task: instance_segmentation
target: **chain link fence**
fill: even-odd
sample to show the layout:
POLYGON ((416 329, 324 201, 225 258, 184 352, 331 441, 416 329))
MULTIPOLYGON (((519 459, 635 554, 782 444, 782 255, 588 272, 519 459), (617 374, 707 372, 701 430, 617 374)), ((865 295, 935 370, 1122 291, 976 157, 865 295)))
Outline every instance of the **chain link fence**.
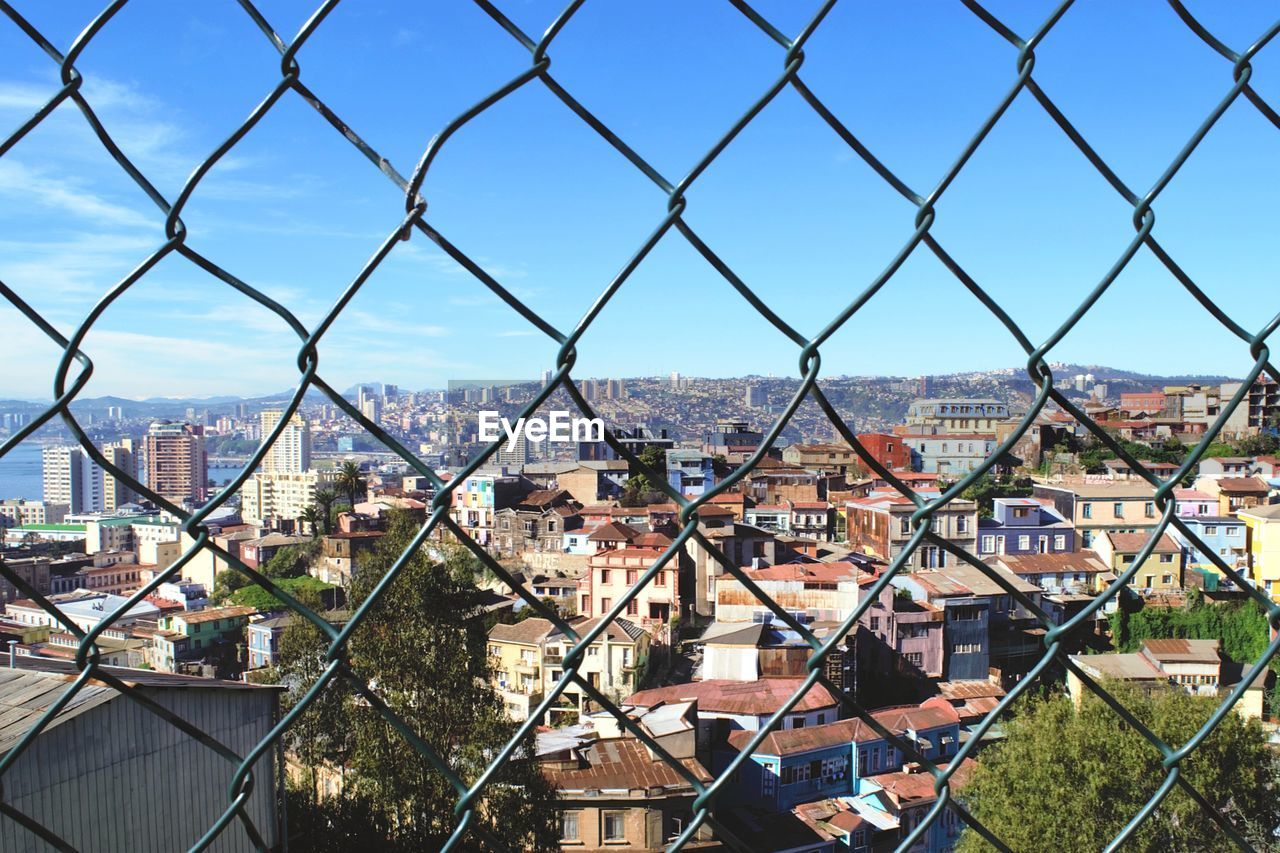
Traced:
MULTIPOLYGON (((1280 648, 1278 636, 1195 735, 1180 745, 1162 741, 1068 658, 1062 640, 1117 596, 1171 525, 1264 607, 1273 628, 1280 623, 1280 609, 1202 543, 1175 512, 1174 487, 1191 471, 1259 375, 1277 376, 1264 341, 1280 324, 1280 315, 1252 332, 1222 312, 1154 236, 1155 202, 1221 116, 1241 98, 1280 130, 1280 114, 1251 87, 1251 60, 1280 30, 1279 21, 1241 52, 1219 41, 1177 0, 1168 3, 1195 36, 1224 59, 1222 97, 1149 190, 1133 190, 1097 153, 1033 76, 1037 47, 1073 5, 1066 0, 1031 34, 1019 35, 975 0, 957 1, 1009 44, 1010 84, 936 185, 924 192, 911 187, 884 164, 804 82, 805 45, 836 3, 825 0, 799 32, 788 36, 744 0, 725 0, 776 45, 781 69, 776 79, 680 179, 666 177, 561 85, 551 71, 552 47, 585 0, 571 1, 540 37, 525 32, 489 0, 473 1, 530 55, 528 67, 439 130, 408 176, 371 147, 305 83, 297 53, 323 24, 339 0, 323 2, 291 40, 281 36, 251 0, 238 1, 263 37, 262 48, 279 52, 281 78, 230 136, 203 160, 172 200, 162 195, 112 138, 82 93, 77 58, 128 1, 112 1, 63 52, 5 0, 0 11, 59 67, 60 89, 0 144, 1 157, 62 104, 73 103, 116 165, 147 195, 164 221, 165 241, 107 292, 67 339, 3 281, 0 294, 64 351, 53 376, 55 402, 0 446, 2 456, 54 418, 60 418, 92 458, 113 477, 181 519, 193 546, 93 630, 84 631, 8 568, 0 572, 79 640, 75 661, 80 674, 16 746, 0 758, 0 778, 91 679, 107 683, 226 759, 230 774, 225 810, 192 849, 203 850, 224 832, 243 831, 260 850, 264 839, 244 808, 255 784, 251 768, 330 682, 346 682, 404 736, 407 742, 456 789, 456 828, 444 849, 508 848, 476 821, 488 781, 571 682, 611 714, 686 780, 696 793, 692 819, 669 848, 678 851, 705 826, 716 827, 717 801, 730 777, 813 685, 824 684, 849 715, 859 717, 933 776, 936 804, 898 846, 909 850, 949 807, 997 849, 1009 849, 954 799, 951 776, 987 731, 1054 661, 1074 673, 1159 752, 1166 774, 1154 794, 1113 840, 1112 849, 1124 843, 1176 787, 1194 798, 1235 845, 1250 849, 1241 832, 1185 780, 1180 766, 1215 728, 1280 648), (571 379, 579 339, 657 243, 674 230, 770 323, 796 345, 802 383, 756 452, 724 481, 694 501, 665 487, 679 509, 680 532, 671 545, 591 631, 580 635, 459 528, 449 514, 452 492, 498 450, 497 442, 447 482, 345 399, 319 373, 320 344, 330 326, 381 263, 404 241, 429 239, 559 348, 553 377, 520 415, 532 414, 558 387, 589 417, 596 416, 571 379), (283 415, 243 470, 203 508, 187 513, 113 465, 90 440, 69 409, 95 369, 81 343, 108 307, 170 255, 183 258, 281 317, 298 337, 298 385, 283 415), (556 329, 452 243, 432 222, 423 186, 439 152, 457 130, 525 86, 542 86, 655 186, 656 225, 578 323, 568 331, 556 329), (1027 414, 985 463, 935 498, 920 497, 867 453, 824 395, 820 380, 821 346, 873 297, 916 250, 930 252, 995 316, 1026 353, 1026 371, 1038 390, 1027 414), (916 208, 913 232, 882 271, 812 339, 786 324, 683 219, 690 187, 743 130, 786 87, 792 88, 859 158, 916 208), (564 657, 564 675, 479 778, 461 779, 434 747, 418 738, 348 666, 346 642, 419 546, 443 531, 458 538, 520 597, 574 642, 564 657), (587 648, 666 563, 693 540, 812 648, 803 684, 714 780, 704 784, 578 672, 587 648), (436 487, 436 497, 412 544, 340 630, 212 541, 204 521, 244 484, 311 389, 318 390, 436 487), (270 111, 285 98, 297 98, 313 108, 404 194, 404 216, 314 329, 305 327, 288 309, 188 245, 182 212, 204 177, 270 111), (1109 270, 1048 338, 1035 344, 932 235, 937 203, 1017 97, 1031 97, 1132 209, 1133 237, 1109 270), (942 769, 920 755, 915 745, 886 729, 824 675, 824 661, 921 545, 926 543, 947 551, 990 577, 1039 620, 1045 629, 1043 654, 1030 672, 982 721, 948 766, 942 769), (823 642, 769 597, 698 530, 698 508, 743 479, 767 453, 804 399, 814 401, 869 468, 913 502, 913 536, 852 614, 823 642), (1050 401, 1069 413, 1154 487, 1160 521, 1134 563, 1077 615, 1059 626, 1000 574, 931 530, 930 518, 991 468, 1025 434, 1050 401), (173 577, 200 551, 209 551, 276 596, 325 635, 329 642, 324 673, 264 740, 241 756, 100 667, 97 639, 124 613, 173 577), (1149 251, 1221 326, 1241 341, 1253 364, 1243 383, 1173 476, 1159 480, 1056 388, 1046 359, 1140 251, 1149 251)), ((0 799, 0 812, 56 848, 70 847, 56 833, 0 799)), ((609 435, 608 444, 635 467, 643 463, 609 435)), ((661 471, 650 480, 665 485, 661 471)))

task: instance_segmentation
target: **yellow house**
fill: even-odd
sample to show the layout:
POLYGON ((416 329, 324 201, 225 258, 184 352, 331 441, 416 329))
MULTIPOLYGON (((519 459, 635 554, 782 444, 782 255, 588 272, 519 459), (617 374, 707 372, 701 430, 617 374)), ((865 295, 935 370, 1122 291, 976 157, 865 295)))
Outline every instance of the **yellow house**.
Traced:
POLYGON ((1237 510, 1236 517, 1245 523, 1248 555, 1252 579, 1275 601, 1280 601, 1280 505, 1262 505, 1237 510))
POLYGON ((508 714, 514 720, 523 722, 542 699, 542 676, 545 641, 555 628, 549 620, 535 617, 512 624, 496 624, 489 631, 487 646, 493 686, 498 690, 508 714))
MULTIPOLYGON (((1129 581, 1129 586, 1141 592, 1168 592, 1183 589, 1183 565, 1182 548, 1167 534, 1163 534, 1152 551, 1129 581)), ((1093 542, 1092 548, 1107 566, 1118 575, 1130 570, 1150 538, 1150 533, 1127 533, 1105 532, 1093 542)))

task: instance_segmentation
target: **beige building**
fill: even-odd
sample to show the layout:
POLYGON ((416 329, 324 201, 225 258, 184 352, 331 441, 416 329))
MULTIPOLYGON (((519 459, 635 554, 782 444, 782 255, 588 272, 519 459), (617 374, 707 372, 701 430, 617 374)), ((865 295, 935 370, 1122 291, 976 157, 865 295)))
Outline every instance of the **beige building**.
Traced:
MULTIPOLYGON (((492 680, 513 720, 524 720, 564 676, 563 661, 573 642, 548 620, 534 617, 512 624, 497 624, 490 629, 487 648, 492 670, 492 680)), ((649 654, 650 638, 639 626, 629 620, 618 618, 587 648, 578 668, 579 677, 614 700, 629 695, 639 686, 649 654)), ((560 699, 549 711, 547 722, 553 725, 563 721, 565 714, 579 715, 594 709, 595 705, 579 685, 572 683, 561 692, 560 699)), ((581 636, 595 629, 598 619, 575 622, 572 627, 581 636)))
MULTIPOLYGON (((1116 654, 1072 655, 1071 660, 1092 678, 1126 682, 1148 692, 1158 689, 1181 689, 1192 695, 1211 697, 1225 697, 1249 671, 1250 664, 1242 665, 1226 660, 1220 655, 1220 640, 1156 639, 1144 641, 1139 652, 1116 654)), ((1266 672, 1265 667, 1233 708, 1244 718, 1261 718, 1263 710, 1263 696, 1266 672)), ((1075 672, 1068 671, 1068 692, 1078 709, 1087 689, 1075 672)))
POLYGON ((1154 488, 1141 480, 1081 484, 1058 484, 1036 483, 1033 487, 1033 498, 1050 503, 1062 518, 1070 520, 1079 534, 1079 547, 1084 549, 1093 548, 1097 539, 1106 532, 1137 533, 1153 529, 1159 521, 1160 515, 1154 500, 1154 488))
MULTIPOLYGON (((102 452, 107 461, 136 480, 138 476, 138 455, 133 438, 123 438, 118 441, 103 445, 102 452)), ((135 492, 124 483, 116 480, 110 473, 104 470, 103 475, 104 480, 102 496, 103 512, 114 513, 122 506, 137 500, 135 492)))
POLYGON ((549 620, 534 617, 512 624, 496 624, 490 629, 487 647, 493 683, 504 703, 508 716, 517 721, 524 721, 542 699, 542 681, 545 641, 555 628, 549 620))
POLYGON ((147 474, 146 483, 149 488, 171 502, 179 505, 188 500, 201 505, 207 497, 207 458, 203 427, 186 423, 155 422, 151 426, 143 441, 147 474))
POLYGON ((241 490, 241 515, 246 521, 278 526, 280 522, 292 522, 297 520, 307 508, 314 505, 317 491, 336 482, 338 475, 336 470, 312 470, 297 472, 258 472, 247 479, 241 490))
POLYGON ((62 524, 69 510, 69 506, 64 503, 52 503, 41 500, 15 499, 0 500, 0 527, 24 527, 29 525, 62 524))

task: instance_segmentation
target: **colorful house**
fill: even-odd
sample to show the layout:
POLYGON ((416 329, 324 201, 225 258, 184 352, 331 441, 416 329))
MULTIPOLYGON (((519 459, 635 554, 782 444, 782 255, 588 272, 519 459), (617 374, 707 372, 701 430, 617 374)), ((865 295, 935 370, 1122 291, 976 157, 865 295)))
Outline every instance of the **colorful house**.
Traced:
MULTIPOLYGON (((1169 534, 1161 536, 1150 554, 1129 581, 1129 586, 1145 593, 1175 591, 1183 588, 1183 552, 1181 547, 1169 534)), ((1129 570, 1150 539, 1150 533, 1125 533, 1107 532, 1093 542, 1093 549, 1117 576, 1129 570)))
POLYGON ((1247 541, 1247 527, 1243 520, 1235 517, 1210 515, 1183 518, 1183 522, 1206 547, 1202 551, 1190 538, 1174 527, 1169 527, 1169 534, 1183 549, 1184 568, 1188 572, 1197 572, 1207 579, 1214 578, 1210 583, 1214 584, 1227 580, 1210 559, 1209 554, 1215 555, 1230 567, 1247 577, 1249 564, 1247 541))
POLYGON ((1031 498, 996 498, 993 502, 993 516, 978 521, 978 534, 979 556, 1060 553, 1068 553, 1075 550, 1075 532, 1071 525, 1051 507, 1031 498))
POLYGON ((1240 510, 1236 517, 1246 525, 1246 536, 1251 575, 1251 579, 1275 601, 1280 601, 1280 505, 1267 505, 1240 510))

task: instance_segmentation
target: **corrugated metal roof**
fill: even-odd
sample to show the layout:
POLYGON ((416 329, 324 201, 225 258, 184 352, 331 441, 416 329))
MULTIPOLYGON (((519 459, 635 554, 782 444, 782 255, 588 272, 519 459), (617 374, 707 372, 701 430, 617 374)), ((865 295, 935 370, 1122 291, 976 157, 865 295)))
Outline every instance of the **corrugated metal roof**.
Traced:
MULTIPOLYGON (((68 690, 79 673, 73 661, 17 656, 15 668, 9 668, 9 654, 0 654, 0 755, 12 748, 31 728, 42 714, 68 690)), ((132 686, 143 686, 152 688, 258 690, 284 690, 279 686, 269 686, 118 667, 100 667, 103 671, 132 686)), ((100 681, 90 680, 66 705, 45 730, 55 727, 91 709, 111 701, 120 695, 116 689, 100 681)))

